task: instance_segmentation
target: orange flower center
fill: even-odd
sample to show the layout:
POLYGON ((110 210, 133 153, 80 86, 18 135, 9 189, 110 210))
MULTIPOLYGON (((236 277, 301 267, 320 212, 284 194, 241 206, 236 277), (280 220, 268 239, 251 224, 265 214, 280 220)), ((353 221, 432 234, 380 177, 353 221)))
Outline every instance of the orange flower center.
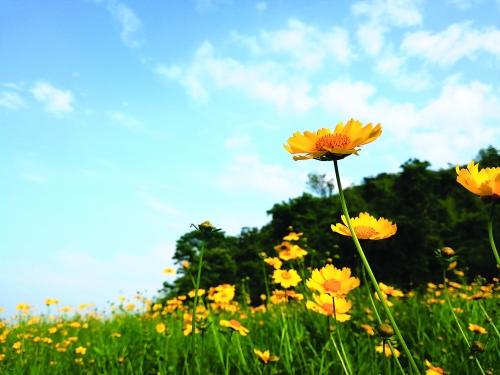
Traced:
POLYGON ((315 145, 317 150, 319 151, 323 150, 327 150, 335 148, 343 148, 351 143, 351 139, 347 136, 342 134, 330 134, 323 136, 317 140, 315 145))
POLYGON ((330 314, 333 314, 333 305, 331 304, 324 304, 320 306, 322 307, 321 308, 325 311, 330 314))
POLYGON ((340 290, 341 286, 341 282, 340 282, 337 280, 327 280, 323 285, 324 289, 331 292, 337 292, 340 290))
POLYGON ((377 234, 379 232, 376 232, 374 228, 366 226, 361 225, 354 228, 355 234, 356 232, 357 237, 364 239, 369 238, 372 236, 377 234))
POLYGON ((228 321, 230 322, 231 326, 235 327, 239 327, 237 328, 241 327, 241 323, 239 321, 233 320, 228 321))
POLYGON ((281 276, 283 279, 287 279, 287 280, 292 278, 292 275, 287 271, 283 271, 281 275, 281 276))

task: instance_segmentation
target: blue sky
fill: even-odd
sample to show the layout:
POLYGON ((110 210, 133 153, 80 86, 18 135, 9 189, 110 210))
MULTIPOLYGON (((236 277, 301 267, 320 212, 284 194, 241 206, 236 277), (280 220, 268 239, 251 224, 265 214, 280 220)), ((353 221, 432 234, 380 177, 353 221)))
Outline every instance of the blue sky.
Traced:
POLYGON ((382 172, 396 172, 409 157, 430 161, 434 169, 469 162, 481 148, 500 145, 500 2, 496 0, 456 0, 442 1, 378 0, 337 2, 200 0, 196 1, 90 0, 33 2, 0 0, 0 247, 3 280, 0 287, 1 316, 11 317, 18 302, 30 303, 43 312, 45 298, 60 298, 60 306, 94 303, 101 307, 121 296, 132 297, 138 290, 151 297, 171 275, 165 276, 162 269, 174 266, 171 259, 177 239, 195 224, 208 220, 231 235, 238 234, 243 226, 261 226, 270 221, 265 212, 274 204, 303 194, 308 172, 333 174, 332 165, 315 161, 294 161, 281 145, 295 132, 330 127, 353 118, 384 126, 381 138, 340 163, 345 186, 382 172))

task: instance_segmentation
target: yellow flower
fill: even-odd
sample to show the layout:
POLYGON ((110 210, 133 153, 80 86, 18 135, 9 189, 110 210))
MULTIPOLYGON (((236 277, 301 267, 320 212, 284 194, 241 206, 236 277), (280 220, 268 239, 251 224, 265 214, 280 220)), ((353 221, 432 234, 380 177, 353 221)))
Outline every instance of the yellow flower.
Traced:
POLYGON ((45 303, 47 306, 50 305, 54 304, 54 305, 58 303, 60 301, 57 299, 47 299, 46 298, 45 303))
POLYGON ((16 342, 12 347, 14 349, 20 349, 20 348, 22 344, 22 342, 20 341, 16 342))
POLYGON ((156 331, 159 333, 161 333, 165 332, 165 328, 166 329, 165 325, 166 324, 160 323, 156 325, 156 331))
POLYGON ((477 332, 481 334, 487 334, 488 332, 484 328, 480 326, 475 324, 469 323, 469 327, 468 325, 469 330, 474 331, 472 332, 477 332))
MULTIPOLYGON (((385 348, 385 356, 388 357, 392 355, 391 349, 387 343, 384 346, 383 343, 379 346, 376 346, 375 348, 376 352, 382 353, 384 350, 385 348)), ((396 357, 398 357, 400 356, 400 352, 395 348, 393 348, 396 357)))
POLYGON ((360 285, 360 280, 354 277, 351 277, 351 270, 345 267, 341 270, 328 263, 321 270, 315 269, 312 273, 312 278, 307 280, 306 284, 309 288, 317 291, 321 293, 326 293, 333 297, 343 297, 348 294, 351 290, 360 285))
POLYGON ((265 262, 269 265, 275 268, 276 269, 280 269, 282 265, 282 261, 278 258, 276 257, 272 257, 274 258, 265 258, 264 261, 265 262))
POLYGON ((361 324, 360 326, 365 329, 368 334, 370 335, 374 335, 374 331, 372 327, 366 324, 361 324))
POLYGON ((79 328, 81 327, 81 323, 79 322, 78 322, 74 321, 76 322, 71 322, 69 325, 69 327, 74 328, 79 328))
POLYGON ((227 327, 239 332, 241 336, 246 336, 249 331, 248 329, 242 326, 240 322, 233 319, 228 321, 226 320, 220 320, 220 325, 224 327, 227 327))
POLYGON ((189 264, 187 261, 183 261, 181 264, 184 269, 188 269, 190 265, 189 264))
POLYGON ((283 240, 288 241, 298 241, 300 236, 304 235, 302 234, 304 233, 298 233, 292 232, 287 235, 288 236, 283 237, 283 240))
POLYGON ((295 259, 299 258, 299 259, 308 254, 305 250, 301 248, 297 245, 291 245, 289 250, 286 250, 280 251, 279 256, 282 259, 286 261, 295 259))
MULTIPOLYGON (((377 220, 366 212, 359 214, 359 217, 351 218, 351 223, 358 239, 363 239, 376 240, 385 239, 395 234, 397 230, 397 225, 382 217, 377 220)), ((332 231, 336 232, 345 236, 351 236, 350 230, 349 230, 345 216, 343 214, 341 218, 344 224, 337 223, 334 227, 333 223, 331 226, 332 231)))
POLYGON ((456 165, 456 171, 458 175, 456 181, 473 193, 479 196, 481 199, 488 198, 494 201, 498 200, 500 197, 500 167, 492 168, 486 168, 479 170, 479 164, 475 164, 472 160, 467 166, 467 169, 460 169, 456 165))
POLYGON ((164 270, 164 274, 175 274, 175 270, 171 268, 165 268, 164 270))
POLYGON ((387 294, 385 295, 390 295, 394 297, 403 297, 404 295, 402 291, 395 289, 391 286, 388 286, 380 282, 379 283, 379 287, 383 293, 387 294))
POLYGON ((79 346, 79 347, 75 349, 75 353, 78 354, 86 354, 87 349, 85 347, 79 346))
POLYGON ((278 245, 274 247, 275 250, 280 252, 281 251, 289 250, 291 246, 291 244, 289 242, 285 241, 281 243, 283 244, 278 245))
POLYGON ((297 271, 292 269, 288 271, 284 270, 276 269, 273 274, 273 278, 275 283, 280 283, 282 287, 287 288, 291 287, 292 286, 294 287, 298 285, 298 283, 303 279, 298 275, 297 271))
POLYGON ((135 308, 135 304, 132 303, 125 306, 126 310, 131 311, 135 308))
POLYGON ((262 352, 259 350, 254 348, 254 352, 263 362, 267 364, 269 362, 278 361, 279 359, 279 357, 275 356, 270 356, 270 351, 268 350, 262 352))
MULTIPOLYGON (((334 317, 333 302, 333 297, 327 294, 322 294, 318 295, 314 294, 313 297, 316 302, 310 301, 306 301, 306 307, 310 310, 314 311, 321 314, 334 317)), ((350 301, 348 301, 343 298, 335 298, 336 318, 338 321, 342 322, 350 320, 350 316, 346 313, 351 309, 352 305, 350 301)))
POLYGON ((444 370, 443 369, 438 367, 434 367, 428 360, 425 360, 425 363, 427 367, 429 367, 430 368, 426 370, 426 375, 442 375, 444 374, 444 370))
MULTIPOLYGON (((198 289, 198 297, 203 296, 205 293, 206 292, 205 289, 198 289)), ((195 296, 195 292, 197 291, 193 290, 189 292, 188 291, 188 295, 190 298, 194 298, 195 296)))
POLYGON ((294 160, 302 160, 313 159, 324 161, 339 160, 351 154, 357 154, 358 147, 370 143, 380 136, 382 132, 382 128, 379 124, 373 128, 371 123, 364 127, 360 122, 350 119, 345 126, 340 122, 336 127, 332 133, 329 129, 323 128, 315 132, 305 131, 303 135, 299 132, 295 132, 292 138, 288 138, 288 144, 283 147, 292 154, 305 153, 306 155, 293 157, 294 160))

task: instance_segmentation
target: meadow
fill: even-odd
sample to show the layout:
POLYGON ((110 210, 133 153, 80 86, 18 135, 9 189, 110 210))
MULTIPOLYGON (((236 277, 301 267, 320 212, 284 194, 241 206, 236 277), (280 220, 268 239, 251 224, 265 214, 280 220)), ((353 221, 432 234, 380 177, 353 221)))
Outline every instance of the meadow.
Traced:
MULTIPOLYGON (((179 268, 190 284, 190 291, 151 301, 138 295, 129 300, 122 296, 105 311, 92 310, 92 305, 84 304, 77 309, 60 305, 57 299, 46 299, 47 311, 36 315, 31 305, 22 302, 17 306, 19 313, 11 319, 0 321, 0 374, 324 374, 422 374, 431 375, 454 374, 500 374, 500 334, 499 330, 500 286, 498 277, 468 279, 464 270, 457 266, 459 257, 451 247, 435 248, 435 257, 440 267, 438 283, 429 282, 404 291, 378 281, 362 248, 370 242, 385 240, 395 235, 398 226, 383 217, 376 218, 365 211, 350 218, 340 180, 338 162, 381 136, 381 127, 350 120, 345 126, 340 122, 333 132, 324 128, 316 132, 295 133, 285 147, 298 160, 333 161, 342 209, 341 223, 331 224, 331 232, 348 239, 349 252, 357 252, 357 265, 353 270, 343 263, 345 259, 327 250, 310 256, 305 235, 291 230, 272 247, 259 251, 261 274, 265 288, 255 301, 255 291, 250 291, 251 277, 244 277, 239 284, 224 284, 201 287, 202 272, 209 239, 220 231, 208 221, 193 226, 201 239, 195 265, 183 260, 179 268)), ((500 266, 500 259, 493 238, 493 210, 500 197, 500 167, 481 169, 472 161, 465 169, 456 168, 457 182, 490 206, 487 232, 492 252, 488 255, 500 266)), ((177 273, 168 267, 164 273, 177 273)))

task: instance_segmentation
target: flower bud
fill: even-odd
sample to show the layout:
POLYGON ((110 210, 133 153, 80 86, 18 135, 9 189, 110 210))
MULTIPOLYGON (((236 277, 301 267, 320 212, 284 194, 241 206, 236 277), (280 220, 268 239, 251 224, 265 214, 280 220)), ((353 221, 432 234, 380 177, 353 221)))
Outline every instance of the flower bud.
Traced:
POLYGON ((385 324, 382 324, 377 327, 377 331, 381 338, 384 339, 388 339, 394 335, 395 333, 394 329, 389 325, 384 323, 385 324))
POLYGON ((442 253, 443 257, 447 258, 451 257, 455 255, 455 253, 453 249, 449 247, 443 247, 441 250, 441 255, 442 253))
POLYGON ((471 344, 471 351, 474 352, 480 353, 484 353, 485 349, 484 344, 478 341, 473 341, 471 344))

